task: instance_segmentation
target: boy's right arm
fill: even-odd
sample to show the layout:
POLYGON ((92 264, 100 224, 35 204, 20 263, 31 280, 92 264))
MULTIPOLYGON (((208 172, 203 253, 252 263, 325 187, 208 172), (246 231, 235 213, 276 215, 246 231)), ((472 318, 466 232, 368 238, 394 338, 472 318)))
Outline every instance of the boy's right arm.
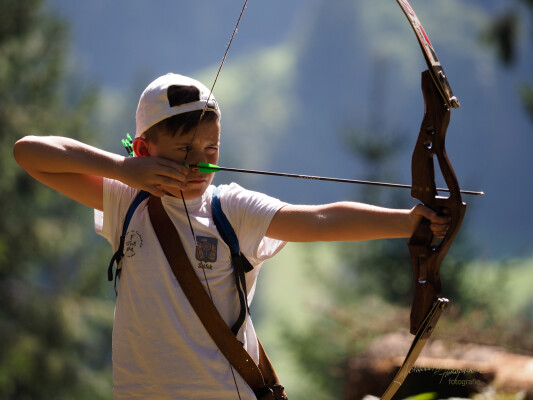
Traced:
POLYGON ((158 196, 165 195, 159 185, 183 186, 185 168, 172 161, 154 157, 124 157, 85 144, 69 138, 49 136, 45 137, 28 136, 14 143, 14 156, 16 160, 32 177, 46 185, 89 207, 103 210, 103 177, 119 180, 130 186, 147 191, 158 196))

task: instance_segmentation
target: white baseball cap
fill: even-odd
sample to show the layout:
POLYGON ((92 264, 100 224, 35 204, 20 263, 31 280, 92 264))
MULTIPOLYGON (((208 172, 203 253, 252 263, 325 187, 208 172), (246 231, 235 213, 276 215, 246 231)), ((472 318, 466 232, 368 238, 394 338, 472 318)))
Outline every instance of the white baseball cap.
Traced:
POLYGON ((221 113, 217 102, 209 89, 199 81, 182 75, 169 73, 158 78, 148 85, 141 95, 136 113, 136 138, 141 136, 147 130, 159 122, 175 115, 182 114, 187 112, 203 110, 216 112, 220 118, 221 113), (171 107, 167 93, 170 86, 193 86, 199 90, 200 95, 197 101, 182 104, 171 107))

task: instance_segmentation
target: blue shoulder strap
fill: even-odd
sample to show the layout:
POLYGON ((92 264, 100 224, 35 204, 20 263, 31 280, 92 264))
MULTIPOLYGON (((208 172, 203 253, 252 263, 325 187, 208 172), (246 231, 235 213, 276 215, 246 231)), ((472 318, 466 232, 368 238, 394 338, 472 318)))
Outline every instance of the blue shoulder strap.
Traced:
POLYGON ((249 309, 247 297, 247 291, 245 273, 249 272, 254 268, 240 251, 239 241, 233 228, 222 210, 220 197, 221 193, 221 187, 216 187, 212 196, 212 212, 215 225, 221 237, 230 249, 235 282, 239 298, 240 306, 240 311, 239 316, 231 328, 232 332, 236 335, 245 321, 246 313, 249 309))
POLYGON ((123 225, 118 249, 113 256, 110 262, 108 269, 108 280, 113 282, 113 265, 116 261, 117 269, 115 276, 115 289, 116 287, 116 279, 120 272, 119 265, 124 255, 123 250, 124 252, 125 239, 127 232, 129 224, 136 209, 140 204, 143 201, 150 196, 150 193, 145 191, 140 191, 133 200, 128 209, 123 225))
POLYGON ((232 259, 236 257, 241 257, 245 260, 244 267, 245 272, 250 272, 253 268, 240 251, 239 241, 231 224, 222 210, 220 197, 221 193, 221 186, 215 188, 212 197, 212 210, 214 222, 220 235, 231 251, 232 259))

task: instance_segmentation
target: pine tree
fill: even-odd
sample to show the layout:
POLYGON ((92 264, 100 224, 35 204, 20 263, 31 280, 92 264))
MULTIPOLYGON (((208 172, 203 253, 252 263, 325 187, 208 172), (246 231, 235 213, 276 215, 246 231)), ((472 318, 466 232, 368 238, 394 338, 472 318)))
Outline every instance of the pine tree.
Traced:
POLYGON ((90 226, 92 212, 36 182, 14 162, 12 151, 14 142, 25 135, 66 135, 80 139, 96 140, 89 132, 89 124, 97 97, 94 90, 70 85, 66 91, 66 53, 68 41, 68 30, 65 24, 47 13, 42 0, 0 0, 0 135, 0 201, 3 213, 0 226, 0 399, 102 399, 110 397, 110 333, 113 307, 97 299, 105 279, 105 269, 92 266, 103 252, 91 250, 95 238, 90 226))

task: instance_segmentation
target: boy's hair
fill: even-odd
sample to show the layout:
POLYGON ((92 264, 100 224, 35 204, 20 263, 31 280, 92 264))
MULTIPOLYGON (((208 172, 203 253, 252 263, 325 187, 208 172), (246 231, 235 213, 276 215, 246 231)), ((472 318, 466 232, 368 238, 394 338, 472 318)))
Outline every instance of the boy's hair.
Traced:
POLYGON ((162 132, 173 135, 194 129, 200 122, 208 122, 218 121, 221 115, 218 104, 210 90, 200 82, 191 78, 182 75, 169 73, 158 78, 148 85, 141 95, 136 114, 136 137, 142 136, 155 141, 162 132), (204 115, 200 121, 200 116, 205 111, 204 115))
MULTIPOLYGON (((200 122, 217 122, 219 119, 219 115, 208 108, 202 117, 203 110, 197 110, 175 115, 159 122, 151 127, 143 133, 143 137, 155 144, 161 134, 173 136, 184 133, 196 128, 200 122)), ((171 107, 174 107, 193 102, 199 100, 200 93, 197 87, 193 86, 179 86, 173 85, 168 88, 167 92, 167 96, 171 107)))

